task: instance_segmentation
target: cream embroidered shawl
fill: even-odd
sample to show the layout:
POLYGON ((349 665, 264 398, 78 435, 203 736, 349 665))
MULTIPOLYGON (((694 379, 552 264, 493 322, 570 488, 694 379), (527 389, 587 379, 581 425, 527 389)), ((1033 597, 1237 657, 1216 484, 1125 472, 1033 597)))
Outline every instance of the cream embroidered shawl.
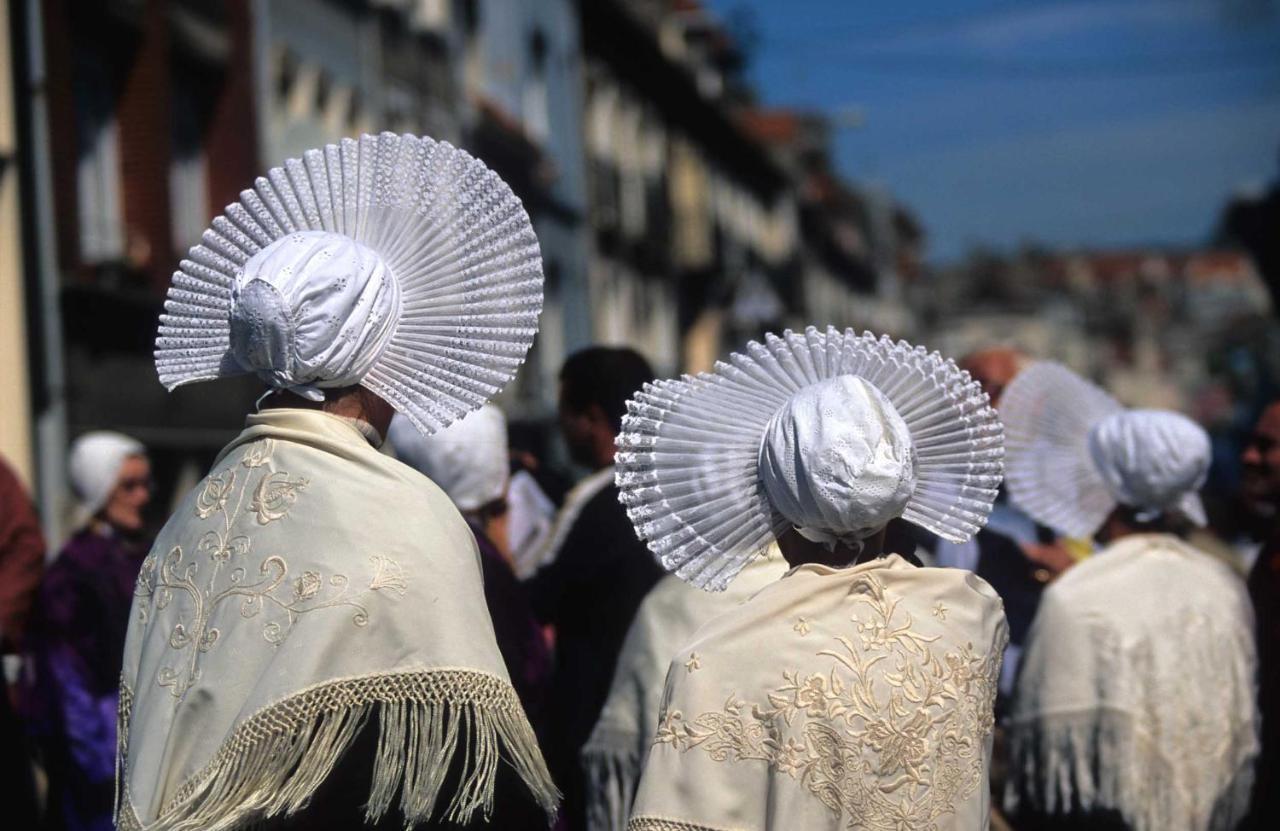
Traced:
POLYGON ((1118 810, 1134 831, 1233 828, 1247 807, 1258 740, 1254 685, 1255 653, 1251 605, 1242 582, 1225 564, 1171 536, 1134 534, 1070 569, 1044 592, 1024 655, 1009 730, 1011 755, 1006 803, 1012 812, 1027 807, 1048 814, 1078 808, 1118 810))
POLYGON ((186 498, 160 534, 139 576, 127 641, 121 687, 121 753, 119 825, 122 829, 228 829, 301 808, 366 722, 380 731, 368 811, 372 818, 387 812, 396 796, 409 822, 441 815, 461 820, 490 808, 499 755, 511 762, 544 806, 554 811, 556 792, 505 670, 484 601, 478 551, 470 530, 442 491, 416 471, 376 451, 350 422, 314 410, 272 410, 249 417, 247 429, 220 454, 207 478, 186 498), (450 767, 463 772, 456 792, 439 792, 450 767))
POLYGON ((775 546, 767 556, 751 561, 724 592, 707 592, 694 587, 675 576, 669 574, 652 589, 640 607, 620 653, 610 691, 600 717, 580 756, 588 783, 587 824, 589 831, 624 831, 645 757, 655 731, 668 665, 704 623, 735 608, 765 586, 780 579, 787 566, 775 546))
POLYGON ((989 811, 988 778, 995 689, 1007 628, 1000 600, 989 586, 971 573, 950 569, 916 568, 895 555, 841 571, 813 564, 796 568, 738 608, 707 623, 670 666, 657 734, 646 763, 628 828, 632 831, 816 831, 987 828, 989 811))

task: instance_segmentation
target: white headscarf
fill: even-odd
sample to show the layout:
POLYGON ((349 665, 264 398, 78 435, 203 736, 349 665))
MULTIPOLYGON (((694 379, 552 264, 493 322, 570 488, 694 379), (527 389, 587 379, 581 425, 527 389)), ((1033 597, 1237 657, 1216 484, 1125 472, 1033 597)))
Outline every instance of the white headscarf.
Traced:
POLYGON ((382 354, 400 316, 401 294, 398 284, 381 258, 367 247, 344 235, 323 231, 300 231, 272 242, 247 261, 233 288, 230 315, 231 354, 246 371, 253 372, 273 388, 289 390, 312 401, 324 401, 323 389, 357 385, 382 354))
POLYGON ((1204 526, 1206 522, 1203 506, 1197 494, 1207 477, 1212 455, 1209 437, 1199 425, 1177 413, 1154 410, 1134 410, 1117 413, 1104 419, 1089 434, 1089 450, 1094 462, 1112 494, 1119 503, 1139 509, 1139 519, 1149 520, 1170 509, 1176 509, 1197 525, 1204 526))
POLYGON ((1147 521, 1166 511, 1177 510, 1197 525, 1205 525, 1205 512, 1196 492, 1203 485, 1211 459, 1211 446, 1206 432, 1188 418, 1168 411, 1128 410, 1100 388, 1054 362, 1036 362, 1020 372, 1006 390, 999 410, 1007 432, 1007 482, 1012 501, 1038 522, 1068 536, 1082 538, 1093 536, 1119 504, 1136 509, 1140 520, 1147 521))
POLYGON ((503 497, 506 492, 509 476, 509 468, 506 421, 502 411, 493 404, 486 405, 430 437, 424 436, 404 417, 396 416, 392 421, 387 435, 398 458, 418 470, 442 488, 461 511, 473 511, 503 497))
POLYGON ((760 447, 759 476, 773 506, 808 539, 834 546, 838 541, 855 547, 902 513, 915 488, 915 460, 909 428, 885 396, 861 378, 846 374, 810 386, 793 395, 770 421, 760 447))
POLYGON ((135 456, 145 456, 147 450, 140 442, 126 435, 109 431, 93 431, 80 436, 72 444, 69 457, 69 475, 72 487, 78 501, 76 520, 78 525, 86 522, 104 508, 117 483, 121 469, 126 459, 135 456))

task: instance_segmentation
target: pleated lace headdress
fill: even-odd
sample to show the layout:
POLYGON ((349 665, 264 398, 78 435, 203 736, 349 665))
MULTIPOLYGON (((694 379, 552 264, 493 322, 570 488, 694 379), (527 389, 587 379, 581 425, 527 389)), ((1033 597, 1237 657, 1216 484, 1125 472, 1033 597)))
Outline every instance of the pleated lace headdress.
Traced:
POLYGON ((491 400, 513 376, 533 341, 542 304, 542 270, 538 243, 521 202, 495 173, 464 151, 429 138, 385 133, 349 139, 310 151, 271 170, 214 221, 174 275, 161 320, 155 358, 161 382, 169 389, 188 383, 253 372, 271 386, 318 400, 325 389, 360 384, 379 395, 428 435, 491 400))
POLYGON ((1139 509, 1139 519, 1150 519, 1168 509, 1176 509, 1195 524, 1205 525, 1204 509, 1196 492, 1203 485, 1211 459, 1210 441, 1203 429, 1179 413, 1151 410, 1128 410, 1106 392, 1060 364, 1044 361, 1027 366, 1014 378, 1001 399, 1001 415, 1006 427, 1006 477, 1010 498, 1036 521, 1070 537, 1090 538, 1120 503, 1139 509))
POLYGON ((620 496, 637 531, 668 570, 700 588, 722 591, 740 570, 791 525, 818 542, 862 539, 897 515, 950 541, 965 541, 984 525, 1002 476, 1002 427, 980 386, 940 354, 875 335, 809 327, 803 334, 768 335, 707 373, 648 384, 629 402, 616 457, 620 496))

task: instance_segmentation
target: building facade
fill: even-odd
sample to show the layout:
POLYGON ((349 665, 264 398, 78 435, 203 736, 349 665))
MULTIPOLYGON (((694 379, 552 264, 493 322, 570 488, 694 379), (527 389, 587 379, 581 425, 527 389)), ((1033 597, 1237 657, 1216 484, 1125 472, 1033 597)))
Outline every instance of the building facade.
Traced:
POLYGON ((252 378, 165 392, 156 381, 151 356, 158 316, 172 271, 205 228, 264 168, 341 137, 383 130, 426 134, 464 147, 495 169, 526 203, 542 248, 547 292, 540 333, 526 365, 502 402, 525 433, 551 434, 558 369, 569 352, 594 342, 628 344, 642 351, 662 374, 704 369, 752 336, 810 321, 863 326, 906 334, 910 323, 893 304, 909 245, 885 230, 903 227, 897 206, 844 184, 831 171, 822 124, 779 137, 753 111, 740 50, 715 18, 691 0, 108 0, 22 0, 9 5, 12 78, 0 77, 0 306, 4 367, 21 393, 5 400, 0 449, 36 484, 53 541, 64 538, 66 442, 88 429, 116 429, 136 436, 150 447, 160 488, 155 510, 160 517, 240 426, 259 390, 252 378))

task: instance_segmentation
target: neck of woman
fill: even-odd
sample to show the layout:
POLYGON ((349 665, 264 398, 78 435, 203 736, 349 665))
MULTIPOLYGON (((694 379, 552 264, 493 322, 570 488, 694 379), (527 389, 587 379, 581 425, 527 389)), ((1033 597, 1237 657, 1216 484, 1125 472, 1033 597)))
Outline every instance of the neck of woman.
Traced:
POLYGON ((874 560, 884 553, 885 530, 883 529, 864 540, 860 550, 845 544, 838 544, 833 548, 828 548, 825 544, 807 539, 792 527, 778 538, 778 544, 784 558, 791 567, 807 564, 817 564, 835 568, 845 568, 874 560))

